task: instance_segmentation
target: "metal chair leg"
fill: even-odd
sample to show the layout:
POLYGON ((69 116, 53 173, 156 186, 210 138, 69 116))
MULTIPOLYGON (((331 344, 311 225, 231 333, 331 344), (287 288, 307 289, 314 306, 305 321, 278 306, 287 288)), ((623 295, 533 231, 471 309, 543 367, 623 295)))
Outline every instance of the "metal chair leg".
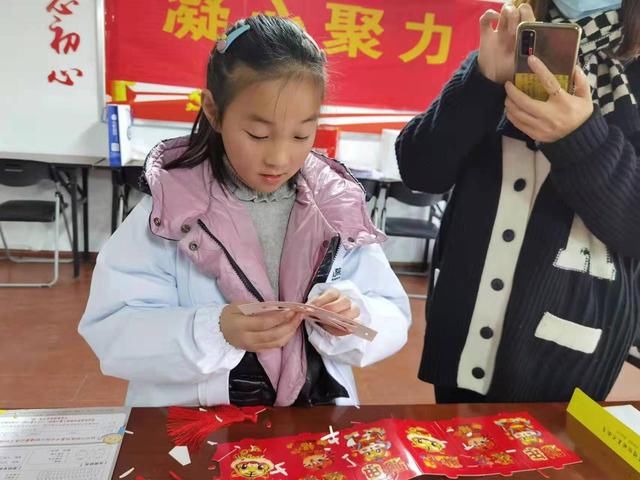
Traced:
MULTIPOLYGON (((13 263, 52 263, 54 260, 50 258, 19 256, 12 255, 1 227, 0 225, 0 234, 3 244, 6 258, 13 263)), ((71 245, 71 236, 66 216, 63 210, 59 209, 55 212, 61 211, 69 241, 69 245, 71 245)), ((73 262, 73 258, 66 259, 58 259, 58 263, 68 264, 73 262)), ((60 200, 57 193, 56 200, 58 203, 60 200)), ((55 241, 59 241, 57 236, 55 241)))
POLYGON ((428 297, 427 295, 417 294, 407 294, 408 298, 413 299, 426 301, 428 297))
POLYGON ((426 243, 425 247, 425 251, 423 257, 423 264, 424 271, 416 271, 394 270, 395 275, 401 275, 419 277, 429 277, 429 250, 431 243, 431 239, 425 239, 426 243))
POLYGON ((123 222, 125 217, 125 207, 124 194, 123 194, 119 196, 118 213, 118 224, 116 225, 120 226, 123 222))
MULTIPOLYGON (((53 277, 49 282, 43 283, 0 283, 0 287, 21 288, 53 287, 59 278, 59 244, 60 222, 60 198, 56 196, 55 216, 54 243, 53 273, 53 277)), ((6 251, 8 252, 8 244, 0 227, 0 234, 6 251)), ((37 262, 33 260, 28 260, 20 259, 17 263, 46 263, 43 261, 37 262)), ((51 263, 51 260, 47 260, 47 263, 51 263)), ((13 258, 9 256, 10 259, 13 258)))

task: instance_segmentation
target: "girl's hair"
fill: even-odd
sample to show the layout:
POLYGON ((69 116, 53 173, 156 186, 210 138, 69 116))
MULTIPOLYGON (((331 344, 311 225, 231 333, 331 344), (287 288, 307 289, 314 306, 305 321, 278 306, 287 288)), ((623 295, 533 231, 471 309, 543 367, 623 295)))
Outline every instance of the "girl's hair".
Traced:
MULTIPOLYGON (((640 0, 623 0, 622 11, 622 16, 623 40, 619 47, 615 53, 616 58, 623 61, 632 60, 640 54, 640 0)), ((529 3, 532 7, 537 19, 544 20, 548 19, 548 13, 551 6, 551 0, 514 0, 514 4, 517 6, 524 3, 529 3)))
MULTIPOLYGON (((323 99, 327 80, 326 65, 326 56, 311 37, 292 21, 286 18, 274 16, 258 15, 237 21, 227 32, 227 36, 242 25, 249 25, 249 29, 237 37, 222 54, 214 45, 210 54, 207 66, 206 88, 211 91, 217 108, 217 122, 221 123, 228 106, 241 91, 254 82, 274 79, 311 78, 317 83, 321 97, 323 99)), ((210 161, 214 177, 223 183, 228 179, 223 159, 224 147, 221 134, 215 131, 201 108, 193 125, 187 150, 178 158, 167 165, 166 169, 195 167, 205 161, 210 161)))

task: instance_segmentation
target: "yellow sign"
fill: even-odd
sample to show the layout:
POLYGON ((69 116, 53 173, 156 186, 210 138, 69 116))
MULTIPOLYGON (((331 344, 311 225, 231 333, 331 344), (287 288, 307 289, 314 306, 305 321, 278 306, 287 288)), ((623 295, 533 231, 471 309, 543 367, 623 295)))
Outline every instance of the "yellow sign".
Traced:
POLYGON ((304 23, 301 17, 297 16, 291 16, 287 6, 284 0, 271 0, 275 10, 267 10, 263 12, 255 11, 253 12, 253 16, 257 15, 261 13, 268 16, 278 16, 290 18, 295 23, 303 29, 305 29, 304 23))
MULTIPOLYGON (((203 38, 214 41, 226 30, 229 17, 230 10, 221 6, 223 0, 179 0, 179 4, 173 9, 168 10, 163 30, 181 39, 188 35, 193 40, 199 40, 203 38)), ((169 0, 172 4, 177 0, 169 0)))
POLYGON ((451 43, 453 29, 451 26, 437 25, 435 19, 434 13, 425 13, 423 22, 406 22, 405 29, 422 32, 421 38, 414 48, 400 55, 401 60, 406 63, 417 58, 425 52, 430 46, 434 33, 440 34, 440 41, 437 53, 425 56, 426 64, 444 64, 448 59, 451 43))
POLYGON ((332 39, 323 42, 328 55, 346 53, 351 58, 356 58, 360 52, 374 59, 378 58, 382 55, 381 51, 374 49, 381 43, 376 37, 382 34, 384 30, 380 24, 384 14, 384 10, 366 8, 356 5, 333 3, 327 3, 327 8, 331 10, 331 21, 325 25, 326 31, 330 33, 332 39))
POLYGON ((640 436, 576 387, 567 411, 577 420, 624 460, 633 468, 640 473, 640 436))

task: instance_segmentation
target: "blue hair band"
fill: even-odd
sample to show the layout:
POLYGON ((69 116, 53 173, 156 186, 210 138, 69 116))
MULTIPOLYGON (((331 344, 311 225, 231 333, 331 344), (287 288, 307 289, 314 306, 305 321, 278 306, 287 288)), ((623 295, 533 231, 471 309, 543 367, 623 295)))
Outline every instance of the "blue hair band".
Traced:
POLYGON ((250 24, 244 24, 234 30, 229 34, 218 40, 216 44, 216 48, 218 52, 224 54, 234 41, 241 35, 250 29, 250 24))

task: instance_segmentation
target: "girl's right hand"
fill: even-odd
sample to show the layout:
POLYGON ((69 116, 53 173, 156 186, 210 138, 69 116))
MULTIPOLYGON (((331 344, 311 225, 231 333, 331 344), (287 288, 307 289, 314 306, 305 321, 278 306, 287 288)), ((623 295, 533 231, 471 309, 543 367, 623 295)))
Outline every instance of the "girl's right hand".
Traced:
POLYGON ((303 319, 303 314, 292 312, 278 312, 249 316, 242 314, 236 305, 232 304, 224 307, 220 317, 220 329, 226 341, 231 345, 239 349, 251 352, 258 352, 264 350, 283 347, 293 336, 296 332, 303 319))
POLYGON ((501 13, 491 10, 486 11, 480 19, 480 43, 478 59, 478 65, 481 73, 490 80, 496 83, 503 84, 514 79, 515 67, 515 53, 517 28, 520 23, 526 21, 536 21, 531 5, 524 3, 517 8, 511 4, 504 4, 501 13), (497 21, 497 28, 493 29, 493 23, 497 21))

